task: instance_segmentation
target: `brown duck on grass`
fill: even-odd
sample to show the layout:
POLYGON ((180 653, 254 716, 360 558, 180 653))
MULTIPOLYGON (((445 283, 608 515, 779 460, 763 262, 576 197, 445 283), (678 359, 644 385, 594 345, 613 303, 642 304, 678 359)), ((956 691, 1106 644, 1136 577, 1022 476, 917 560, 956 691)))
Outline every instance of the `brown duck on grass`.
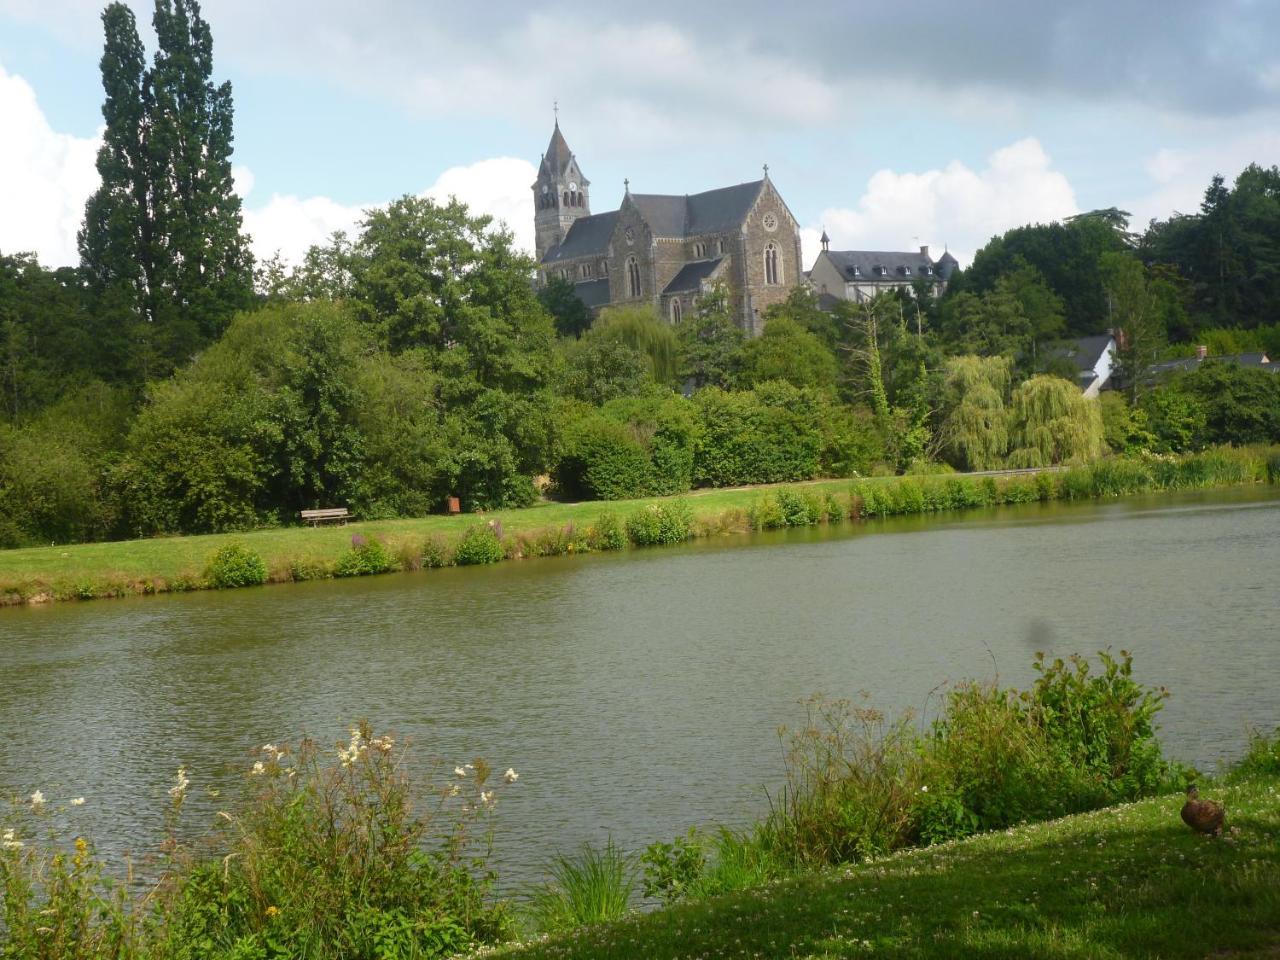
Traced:
POLYGON ((1215 801, 1199 799, 1198 787, 1192 783, 1187 789, 1187 798, 1181 810, 1181 817, 1187 825, 1198 832, 1214 836, 1221 836, 1225 817, 1225 810, 1222 804, 1215 801))

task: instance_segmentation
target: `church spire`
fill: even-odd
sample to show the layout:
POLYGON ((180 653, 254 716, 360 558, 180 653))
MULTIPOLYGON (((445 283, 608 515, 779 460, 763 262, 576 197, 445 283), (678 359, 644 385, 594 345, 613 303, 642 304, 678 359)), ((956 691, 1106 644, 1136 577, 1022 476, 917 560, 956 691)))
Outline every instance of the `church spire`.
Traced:
POLYGON ((554 106, 554 123, 552 135, 540 162, 537 179, 533 186, 535 213, 535 251, 539 261, 562 242, 576 219, 590 215, 589 196, 589 182, 585 177, 559 126, 557 102, 554 106))

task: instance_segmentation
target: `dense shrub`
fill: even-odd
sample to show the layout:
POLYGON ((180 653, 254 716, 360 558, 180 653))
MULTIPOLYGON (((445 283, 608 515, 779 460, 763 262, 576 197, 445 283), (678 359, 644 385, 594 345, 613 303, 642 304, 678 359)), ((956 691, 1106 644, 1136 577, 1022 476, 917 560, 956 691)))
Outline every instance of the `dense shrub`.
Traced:
POLYGON ((628 544, 627 532, 622 522, 615 514, 606 512, 598 517, 594 524, 588 527, 586 538, 588 548, 595 551, 614 551, 624 549, 628 544))
POLYGON ((758 531, 778 528, 786 525, 786 520, 777 497, 763 496, 756 500, 748 509, 748 520, 751 528, 758 531))
MULTIPOLYGON (((1026 692, 964 682, 947 693, 940 716, 924 731, 916 731, 908 714, 892 722, 878 711, 844 700, 811 699, 804 725, 784 735, 787 788, 756 840, 789 864, 818 864, 860 859, 912 843, 938 842, 1029 820, 1040 820, 1150 795, 1175 785, 1181 771, 1163 759, 1153 723, 1167 693, 1134 682, 1130 654, 1103 654, 1098 672, 1081 656, 1049 662, 1037 656, 1038 681, 1026 692)), ((666 851, 663 869, 672 874, 677 850, 666 851)))
POLYGON ((695 462, 695 482, 700 485, 722 486, 793 481, 814 478, 818 473, 823 441, 820 419, 820 403, 812 392, 798 389, 784 382, 774 381, 757 386, 755 390, 733 393, 714 388, 703 389, 694 396, 703 428, 695 462))
POLYGON ((692 537, 693 512, 685 501, 677 499, 641 508, 629 516, 626 523, 627 536, 637 546, 669 545, 682 542, 692 537))
POLYGON ((338 577, 348 577, 379 574, 397 569, 399 565, 397 560, 379 539, 371 539, 365 542, 356 544, 339 558, 334 567, 334 575, 338 577))
POLYGON ((491 564, 503 560, 505 555, 503 545, 499 536, 491 524, 470 527, 455 546, 453 558, 455 564, 461 566, 491 564))
POLYGON ((555 476, 564 494, 572 498, 605 500, 632 499, 648 495, 654 487, 654 467, 647 448, 628 427, 596 414, 578 423, 567 443, 567 449, 556 468, 555 476))
POLYGON ((421 555, 421 565, 425 568, 438 568, 452 565, 454 561, 454 551, 448 541, 441 535, 430 535, 423 541, 421 555))
POLYGON ((218 588, 232 588, 264 584, 267 579, 267 566, 262 557, 241 543, 235 542, 225 545, 214 552, 207 565, 205 576, 211 585, 218 588))

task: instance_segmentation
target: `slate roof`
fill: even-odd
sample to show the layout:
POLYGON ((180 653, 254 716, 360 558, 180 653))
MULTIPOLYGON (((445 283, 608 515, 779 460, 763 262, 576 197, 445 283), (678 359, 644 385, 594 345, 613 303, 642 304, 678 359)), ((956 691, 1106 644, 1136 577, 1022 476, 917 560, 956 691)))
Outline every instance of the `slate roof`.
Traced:
POLYGON ((935 265, 938 274, 945 280, 949 280, 951 276, 959 267, 959 263, 957 259, 946 250, 940 258, 935 265))
POLYGON ((557 119, 547 150, 544 155, 543 164, 549 168, 551 172, 558 175, 568 167, 572 154, 564 137, 560 130, 557 119))
POLYGON ((587 308, 595 308, 607 305, 610 301, 609 278, 601 278, 593 280, 582 281, 574 283, 574 292, 587 308))
MULTIPOLYGON (((679 238, 726 231, 741 226, 759 195, 763 184, 761 180, 687 196, 669 195, 629 194, 654 236, 662 238, 679 238)), ((576 218, 561 244, 548 250, 543 259, 546 263, 606 254, 617 221, 618 211, 576 218)), ((557 141, 564 143, 557 126, 547 157, 551 157, 557 141)))
POLYGON ((1097 335, 1083 338, 1051 348, 1048 352, 1051 357, 1060 358, 1073 362, 1080 374, 1094 371, 1105 352, 1115 342, 1111 335, 1097 335))
POLYGON ((706 260, 696 261, 685 264, 663 291, 664 295, 668 294, 681 293, 700 290, 702 282, 712 276, 723 262, 723 257, 706 260))
POLYGON ((632 194, 631 198, 657 238, 680 238, 724 231, 741 226, 762 191, 764 180, 758 180, 690 195, 664 195, 632 194))
POLYGON ((888 281, 925 276, 924 268, 929 268, 934 274, 941 275, 928 255, 918 252, 868 251, 824 251, 822 255, 827 256, 846 280, 888 281), (889 273, 881 275, 876 272, 876 267, 885 267, 889 273), (906 273, 904 268, 910 268, 910 274, 906 273))
POLYGON ((605 213, 580 217, 573 222, 562 243, 549 249, 542 260, 546 263, 589 256, 601 256, 605 255, 617 221, 618 211, 612 211, 605 213))
POLYGON ((1245 353, 1247 354, 1213 356, 1204 358, 1192 357, 1163 362, 1148 367, 1146 372, 1148 376, 1157 376, 1176 372, 1196 370, 1205 361, 1213 361, 1225 364, 1258 368, 1268 372, 1280 373, 1280 363, 1272 362, 1265 353, 1245 353))

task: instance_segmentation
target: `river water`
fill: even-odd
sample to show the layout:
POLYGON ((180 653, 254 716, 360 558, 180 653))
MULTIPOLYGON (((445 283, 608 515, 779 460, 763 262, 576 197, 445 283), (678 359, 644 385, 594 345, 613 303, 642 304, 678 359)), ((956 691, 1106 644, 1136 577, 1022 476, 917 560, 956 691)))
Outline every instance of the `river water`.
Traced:
POLYGON ((0 610, 0 793, 88 797, 75 822, 111 851, 151 849, 159 830, 166 789, 179 762, 192 770, 191 819, 209 818, 218 803, 206 790, 233 786, 258 745, 310 735, 335 744, 359 717, 414 741, 419 752, 459 762, 479 755, 521 774, 499 803, 497 858, 508 877, 530 877, 552 852, 610 836, 631 850, 695 824, 743 822, 764 810, 782 771, 776 725, 802 719, 801 699, 818 691, 841 696, 864 691, 884 709, 927 708, 938 683, 976 677, 1028 684, 1035 649, 1063 655, 1110 646, 1135 651, 1138 679, 1174 692, 1160 719, 1167 752, 1206 768, 1242 752, 1249 728, 1280 725, 1280 497, 1275 490, 1251 489, 1083 504, 1028 505, 940 518, 911 518, 703 542, 682 547, 290 586, 0 610))

